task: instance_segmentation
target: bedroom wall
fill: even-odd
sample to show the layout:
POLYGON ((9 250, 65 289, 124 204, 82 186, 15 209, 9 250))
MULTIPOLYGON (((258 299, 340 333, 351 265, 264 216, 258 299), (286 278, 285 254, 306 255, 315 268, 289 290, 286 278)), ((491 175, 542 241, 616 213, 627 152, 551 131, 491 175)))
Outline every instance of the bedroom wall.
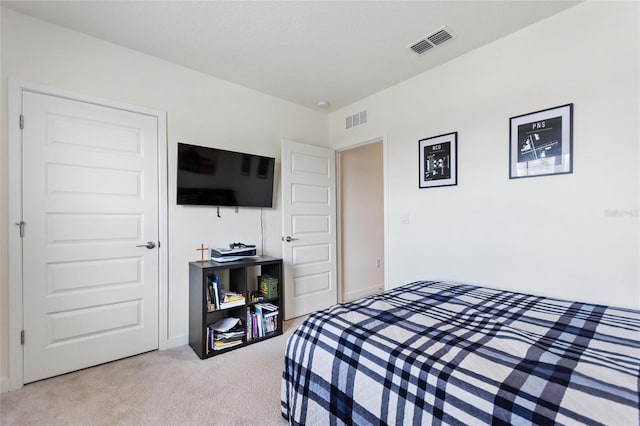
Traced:
POLYGON ((384 136, 387 153, 388 288, 419 279, 446 279, 570 299, 636 308, 640 307, 639 191, 640 89, 639 2, 586 2, 395 86, 330 114, 330 140, 335 149, 384 136), (509 117, 574 102, 574 174, 509 180, 509 117), (458 131, 458 186, 418 190, 418 139, 458 131), (368 125, 344 132, 344 117, 368 109, 368 125))
MULTIPOLYGON (((302 107, 155 58, 46 23, 6 9, 1 8, 2 130, 0 150, 0 208, 2 253, 0 259, 0 379, 8 376, 8 297, 7 246, 9 227, 7 217, 8 194, 7 133, 7 83, 11 78, 155 109, 167 112, 169 204, 169 312, 168 337, 170 345, 187 344, 188 322, 188 262, 200 257, 196 249, 202 242, 207 246, 223 246, 235 241, 260 244, 260 210, 241 208, 237 214, 230 208, 221 208, 221 218, 217 218, 215 208, 175 206, 176 144, 179 141, 276 157, 279 168, 280 140, 286 138, 311 144, 328 145, 328 119, 325 113, 302 107)), ((281 238, 280 182, 277 174, 275 184, 275 209, 264 209, 264 254, 281 256, 281 238)))

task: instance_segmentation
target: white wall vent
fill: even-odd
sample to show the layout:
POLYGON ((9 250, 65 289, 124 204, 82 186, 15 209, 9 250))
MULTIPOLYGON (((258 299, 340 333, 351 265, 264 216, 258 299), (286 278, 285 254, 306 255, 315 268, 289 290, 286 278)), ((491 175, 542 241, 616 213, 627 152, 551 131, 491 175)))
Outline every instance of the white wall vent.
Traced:
POLYGON ((410 45, 409 48, 415 52, 421 54, 455 37, 455 34, 449 30, 446 26, 444 26, 436 30, 410 45))
POLYGON ((367 109, 360 112, 352 115, 347 116, 345 122, 345 129, 350 129, 367 123, 368 118, 367 115, 367 109))

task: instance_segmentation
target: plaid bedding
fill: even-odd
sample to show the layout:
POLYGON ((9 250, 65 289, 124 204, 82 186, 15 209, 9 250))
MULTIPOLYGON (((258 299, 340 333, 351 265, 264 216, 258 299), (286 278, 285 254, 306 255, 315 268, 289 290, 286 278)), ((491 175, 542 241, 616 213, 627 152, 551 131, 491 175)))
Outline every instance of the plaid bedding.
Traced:
POLYGON ((378 295, 311 314, 289 339, 286 350, 281 391, 281 413, 291 424, 324 425, 349 424, 364 425, 475 424, 586 424, 637 425, 640 421, 640 311, 566 301, 454 283, 421 281, 405 285, 378 295))

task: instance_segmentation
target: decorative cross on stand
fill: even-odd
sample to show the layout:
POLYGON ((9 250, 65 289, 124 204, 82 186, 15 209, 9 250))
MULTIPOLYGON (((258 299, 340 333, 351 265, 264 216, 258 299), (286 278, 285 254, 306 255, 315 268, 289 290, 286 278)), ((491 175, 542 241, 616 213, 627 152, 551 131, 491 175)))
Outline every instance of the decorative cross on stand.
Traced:
POLYGON ((208 248, 204 247, 204 246, 201 242, 201 247, 195 250, 200 251, 201 251, 201 259, 199 260, 196 261, 198 262, 205 262, 209 259, 205 259, 204 254, 205 250, 208 250, 208 248))

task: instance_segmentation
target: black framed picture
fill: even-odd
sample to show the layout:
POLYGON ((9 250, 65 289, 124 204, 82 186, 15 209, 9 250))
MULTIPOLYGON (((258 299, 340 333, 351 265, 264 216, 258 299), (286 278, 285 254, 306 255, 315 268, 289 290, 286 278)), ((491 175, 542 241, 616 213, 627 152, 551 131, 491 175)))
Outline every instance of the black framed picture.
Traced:
POLYGON ((419 140, 419 188, 424 188, 457 185, 457 132, 437 136, 419 140))
POLYGON ((510 118, 510 179, 548 175, 573 173, 572 138, 573 103, 568 104, 547 109, 510 118))

